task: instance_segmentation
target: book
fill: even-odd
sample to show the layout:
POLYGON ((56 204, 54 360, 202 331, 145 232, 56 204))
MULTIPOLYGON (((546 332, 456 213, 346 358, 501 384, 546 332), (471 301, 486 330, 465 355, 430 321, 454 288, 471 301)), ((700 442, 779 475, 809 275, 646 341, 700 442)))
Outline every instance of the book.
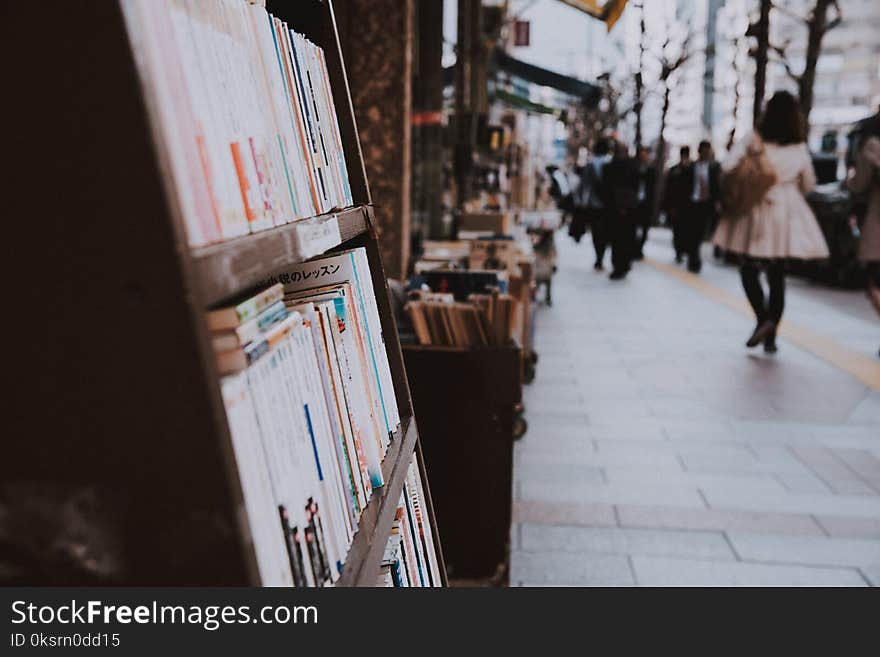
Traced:
POLYGON ((506 294, 500 294, 496 291, 486 294, 469 294, 466 302, 451 301, 451 295, 413 291, 405 308, 410 318, 419 344, 456 347, 473 349, 482 347, 507 345, 513 337, 516 321, 517 300, 506 294))
POLYGON ((264 6, 237 0, 132 0, 123 4, 128 29, 142 54, 143 82, 158 111, 157 134, 167 154, 190 245, 199 246, 230 239, 351 205, 352 198, 325 52, 266 11, 264 6))
POLYGON ((385 436, 376 410, 377 406, 361 328, 352 298, 351 284, 336 285, 293 293, 287 297, 288 303, 294 305, 305 302, 312 302, 324 306, 332 305, 332 312, 335 317, 334 331, 337 338, 337 352, 340 357, 339 362, 344 374, 343 383, 347 392, 346 397, 349 402, 349 414, 366 461, 371 486, 375 488, 384 485, 381 463, 385 447, 385 436))
POLYGON ((282 280, 287 294, 325 286, 346 283, 352 286, 355 316, 364 320, 360 327, 364 337, 369 366, 372 372, 371 384, 375 390, 376 411, 387 435, 391 436, 401 423, 377 305, 367 253, 365 249, 359 248, 321 256, 287 269, 275 276, 275 280, 282 280))
POLYGON ((211 341, 213 349, 218 352, 232 350, 243 347, 258 337, 260 333, 260 329, 256 317, 241 324, 235 328, 212 332, 211 337, 211 341))
MULTIPOLYGON (((377 417, 370 378, 375 379, 366 331, 367 317, 358 317, 357 308, 368 312, 369 303, 361 304, 353 283, 347 282, 284 294, 283 300, 271 302, 278 294, 277 284, 210 313, 225 312, 228 319, 247 317, 248 330, 257 332, 244 346, 214 353, 222 370, 229 373, 220 381, 244 497, 250 534, 254 539, 261 579, 268 584, 304 586, 330 586, 344 573, 347 554, 375 489, 385 484, 381 467, 383 430, 377 417)), ((439 583, 432 540, 423 515, 415 460, 410 461, 393 528, 394 540, 386 547, 384 580, 400 586, 430 586, 439 583)), ((442 296, 449 308, 459 305, 442 296)))
POLYGON ((233 305, 219 308, 209 311, 207 315, 207 326, 210 331, 226 331, 233 330, 250 320, 254 319, 265 309, 283 299, 284 288, 280 284, 271 286, 255 293, 250 293, 233 305))
POLYGON ((221 389, 229 423, 235 457, 242 489, 249 533, 253 544, 262 583, 267 586, 290 586, 294 583, 293 574, 284 542, 280 540, 275 509, 275 496, 270 482, 268 466, 259 441, 259 429, 251 391, 245 373, 223 379, 221 389))
POLYGON ((395 512, 395 518, 384 548, 377 586, 388 587, 430 587, 443 586, 432 532, 422 505, 424 495, 421 480, 421 474, 415 456, 408 465, 407 478, 395 512))

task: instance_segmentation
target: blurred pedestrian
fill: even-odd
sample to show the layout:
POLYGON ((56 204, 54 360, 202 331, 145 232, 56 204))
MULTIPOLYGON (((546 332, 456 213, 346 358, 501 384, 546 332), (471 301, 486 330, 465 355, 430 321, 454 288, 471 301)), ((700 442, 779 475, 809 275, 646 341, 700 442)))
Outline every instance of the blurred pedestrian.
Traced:
POLYGON ((638 148, 637 159, 639 171, 639 177, 637 199, 637 203, 634 213, 634 221, 637 231, 634 258, 639 261, 644 257, 643 249, 648 237, 654 211, 654 198, 656 175, 656 170, 652 160, 651 151, 647 146, 638 148))
POLYGON ((613 280, 623 279, 630 270, 636 247, 635 222, 635 211, 638 204, 639 168, 635 159, 631 157, 625 144, 619 142, 615 145, 613 159, 605 165, 603 173, 606 215, 612 251, 612 263, 613 269, 609 277, 613 280))
POLYGON ((720 200, 720 165, 714 160, 711 144, 705 140, 699 143, 697 161, 683 173, 682 189, 689 195, 682 221, 682 245, 688 259, 687 269, 693 273, 699 273, 702 266, 700 250, 708 228, 714 222, 720 200))
MULTIPOLYGON (((608 243, 608 223, 606 215, 605 200, 607 195, 604 187, 604 168, 611 159, 609 142, 605 139, 599 139, 594 146, 592 158, 585 164, 581 175, 579 196, 583 205, 585 222, 589 225, 596 258, 594 267, 597 271, 603 269, 604 256, 608 243)), ((578 236, 574 235, 575 239, 579 241, 578 236)))
POLYGON ((746 345, 751 348, 763 342, 766 353, 774 353, 777 349, 775 337, 784 309, 785 287, 785 263, 787 259, 822 259, 828 257, 829 251, 820 228, 804 196, 815 187, 816 179, 809 150, 805 142, 805 127, 798 100, 788 92, 777 92, 768 102, 756 132, 734 146, 724 164, 726 175, 735 176, 735 168, 745 158, 751 158, 770 169, 767 191, 746 210, 735 216, 725 210, 712 241, 726 251, 739 255, 741 263, 740 270, 742 285, 758 322, 746 345), (759 277, 762 269, 767 276, 770 296, 766 297, 759 277))
POLYGON ((681 264, 685 251, 682 237, 684 232, 682 228, 683 218, 687 211, 690 204, 689 197, 689 190, 684 182, 688 176, 693 165, 690 155, 690 147, 685 145, 681 147, 679 151, 680 157, 679 162, 671 168, 668 175, 664 203, 667 219, 671 227, 673 235, 673 244, 676 262, 681 264))
POLYGON ((858 258, 866 265, 868 277, 867 293, 875 309, 880 313, 880 123, 875 123, 870 128, 871 132, 863 137, 863 142, 858 155, 853 173, 847 182, 850 190, 855 193, 867 195, 867 209, 862 226, 858 258))
POLYGON ((584 184, 585 169, 589 164, 591 156, 588 156, 586 165, 575 168, 575 180, 572 192, 572 219, 569 225, 568 233, 578 244, 587 230, 589 218, 588 214, 589 190, 584 184))
POLYGON ((570 219, 573 207, 572 204, 572 193, 571 184, 565 171, 556 165, 552 164, 545 167, 549 178, 549 194, 562 214, 562 224, 564 224, 570 219))

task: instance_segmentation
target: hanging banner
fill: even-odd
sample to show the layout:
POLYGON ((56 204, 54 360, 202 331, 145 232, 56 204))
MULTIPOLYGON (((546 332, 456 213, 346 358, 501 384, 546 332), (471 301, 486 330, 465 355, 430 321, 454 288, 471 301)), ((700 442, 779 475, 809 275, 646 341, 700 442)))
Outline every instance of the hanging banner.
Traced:
POLYGON ((566 4, 582 11, 595 18, 601 20, 606 23, 607 29, 610 32, 622 14, 628 0, 606 0, 603 2, 600 0, 559 0, 566 4))

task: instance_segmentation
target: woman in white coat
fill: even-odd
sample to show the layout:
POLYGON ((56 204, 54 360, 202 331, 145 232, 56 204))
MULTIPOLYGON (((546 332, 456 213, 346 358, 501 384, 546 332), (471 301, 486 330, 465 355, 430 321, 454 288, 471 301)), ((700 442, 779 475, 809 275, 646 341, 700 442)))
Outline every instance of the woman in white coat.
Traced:
POLYGON ((776 181, 761 201, 745 215, 737 217, 723 216, 713 238, 714 244, 725 250, 739 255, 741 280, 748 300, 756 316, 757 326, 746 344, 752 348, 762 343, 766 352, 773 353, 777 350, 775 336, 784 309, 786 261, 790 259, 823 259, 829 256, 827 245, 813 213, 803 197, 815 187, 816 179, 810 154, 805 141, 805 126, 797 99, 788 92, 777 92, 768 102, 756 132, 734 147, 721 168, 727 172, 736 165, 749 147, 763 146, 767 159, 776 173, 776 181), (766 273, 770 294, 765 295, 760 279, 761 269, 766 273))
POLYGON ((869 129, 864 145, 861 147, 854 171, 848 181, 848 187, 852 192, 867 195, 868 205, 862 228, 858 258, 866 265, 868 279, 867 288, 868 296, 876 310, 880 314, 880 117, 869 129))

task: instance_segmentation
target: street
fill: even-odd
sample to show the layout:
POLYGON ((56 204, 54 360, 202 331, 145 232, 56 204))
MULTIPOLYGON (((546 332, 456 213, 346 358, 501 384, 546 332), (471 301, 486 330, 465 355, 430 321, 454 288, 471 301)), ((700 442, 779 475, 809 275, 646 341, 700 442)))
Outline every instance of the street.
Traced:
POLYGON ((561 231, 556 237, 559 255, 552 307, 539 306, 536 322, 537 377, 524 393, 529 430, 515 447, 513 525, 511 531, 511 585, 880 585, 880 324, 862 292, 825 289, 791 277, 778 353, 770 356, 743 346, 754 325, 743 296, 736 268, 716 263, 706 245, 705 265, 699 278, 674 264, 667 230, 654 229, 646 254, 624 281, 609 281, 606 273, 594 272, 589 234, 579 246, 561 231))

